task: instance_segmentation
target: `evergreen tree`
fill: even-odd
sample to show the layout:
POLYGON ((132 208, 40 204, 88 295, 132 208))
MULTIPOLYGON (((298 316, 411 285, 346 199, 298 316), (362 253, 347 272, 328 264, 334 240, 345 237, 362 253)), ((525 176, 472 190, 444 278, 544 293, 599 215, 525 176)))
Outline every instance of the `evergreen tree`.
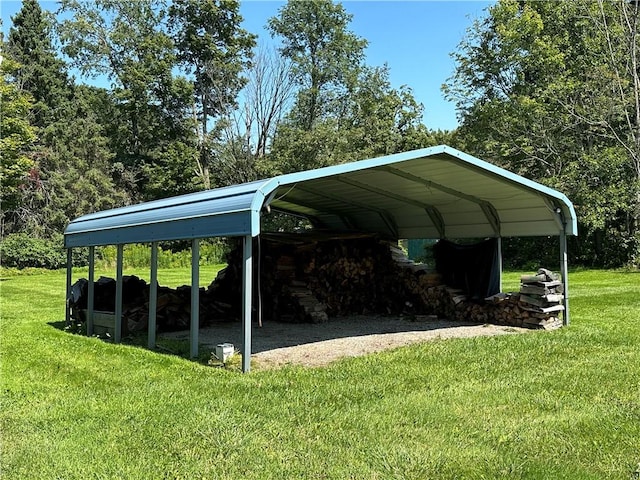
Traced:
POLYGON ((104 208, 124 204, 129 197, 118 189, 114 180, 114 171, 102 121, 117 121, 117 118, 100 117, 99 113, 109 109, 108 102, 97 102, 100 89, 76 87, 69 80, 65 65, 57 56, 53 47, 49 19, 35 0, 25 0, 21 11, 14 17, 7 48, 11 56, 26 62, 13 73, 13 82, 35 100, 29 112, 37 127, 37 136, 29 153, 32 165, 13 203, 4 205, 6 233, 26 231, 35 236, 50 237, 60 233, 72 218, 104 208))
POLYGON ((66 66, 57 56, 51 40, 51 21, 42 10, 37 0, 23 0, 22 9, 13 17, 6 47, 6 53, 20 64, 20 69, 13 74, 20 88, 30 93, 34 101, 31 111, 33 125, 37 127, 43 127, 60 118, 64 113, 60 111, 68 103, 71 85, 66 72, 66 66))
POLYGON ((51 237, 65 229, 69 221, 81 215, 123 205, 131 201, 126 183, 117 181, 118 172, 113 162, 114 155, 109 146, 109 140, 105 133, 105 128, 100 117, 99 109, 108 99, 107 92, 95 87, 79 86, 74 89, 73 101, 67 108, 69 115, 63 120, 49 125, 43 133, 42 140, 46 146, 39 161, 41 186, 24 199, 29 202, 30 217, 22 220, 26 230, 37 233, 44 237, 51 237))

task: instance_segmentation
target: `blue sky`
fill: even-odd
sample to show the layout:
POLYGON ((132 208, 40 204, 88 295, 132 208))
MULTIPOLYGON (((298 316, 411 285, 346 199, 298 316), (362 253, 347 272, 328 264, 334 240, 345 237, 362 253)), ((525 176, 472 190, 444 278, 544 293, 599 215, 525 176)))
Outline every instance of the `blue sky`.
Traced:
MULTIPOLYGON (((486 8, 494 2, 482 1, 370 1, 342 1, 346 10, 353 15, 351 29, 355 34, 368 40, 367 64, 373 66, 389 65, 391 82, 395 88, 405 84, 413 89, 416 99, 425 106, 424 122, 430 129, 454 129, 457 125, 454 106, 444 100, 440 88, 442 84, 453 72, 454 64, 449 55, 457 46, 467 29, 474 20, 483 16, 486 8)), ((245 19, 244 27, 259 36, 259 41, 267 43, 272 41, 264 28, 268 18, 275 16, 284 2, 265 0, 246 0, 241 3, 241 13, 245 19)), ((21 8, 21 1, 1 0, 2 32, 8 32, 11 22, 10 18, 21 8)), ((57 2, 41 2, 44 9, 54 10, 57 2)))

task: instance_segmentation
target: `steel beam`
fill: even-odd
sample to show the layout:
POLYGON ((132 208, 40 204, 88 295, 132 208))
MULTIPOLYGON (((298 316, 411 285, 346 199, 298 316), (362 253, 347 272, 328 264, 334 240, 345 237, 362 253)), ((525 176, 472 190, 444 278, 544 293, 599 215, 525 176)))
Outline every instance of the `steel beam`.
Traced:
POLYGON ((200 257, 199 250, 199 239, 192 239, 192 259, 191 298, 191 308, 190 331, 190 357, 195 359, 198 355, 199 318, 199 261, 200 257))
POLYGON ((89 256, 88 261, 89 261, 87 293, 87 315, 86 319, 87 333, 88 336, 92 336, 94 332, 94 291, 95 269, 95 246, 89 246, 89 256))
POLYGON ((118 244, 117 247, 116 272, 116 285, 115 308, 114 340, 115 343, 120 343, 122 335, 122 309, 123 287, 123 244, 118 244))
POLYGON ((378 208, 359 202, 354 201, 350 199, 346 199, 326 191, 321 191, 305 185, 298 185, 296 188, 302 191, 305 191, 314 195, 329 199, 345 205, 349 205, 378 214, 393 237, 394 238, 398 238, 398 229, 390 214, 386 210, 378 208))
POLYGON ((426 179, 420 177, 394 167, 386 166, 378 169, 388 172, 424 186, 438 190, 458 198, 461 198, 476 204, 480 207, 488 222, 491 226, 496 236, 500 236, 500 218, 494 206, 490 203, 474 196, 456 190, 426 179))
MULTIPOLYGON (((441 236, 444 234, 444 224, 442 215, 435 206, 406 197, 368 184, 344 177, 337 177, 336 180, 388 198, 423 209, 435 226, 441 236)), ((398 237, 397 228, 395 232, 395 237, 398 237)), ((382 217, 384 221, 386 219, 382 217)))
POLYGON ((432 208, 436 208, 431 205, 388 191, 359 181, 344 177, 336 177, 336 180, 361 189, 389 198, 399 201, 399 202, 415 206, 421 209, 432 208))
POLYGON ((498 236, 497 239, 497 251, 499 274, 499 291, 502 292, 503 280, 503 266, 502 243, 502 237, 498 236))
POLYGON ((569 296, 568 267, 567 245, 566 234, 564 227, 560 233, 559 241, 560 243, 560 266, 562 279, 564 287, 564 297, 563 304, 564 308, 563 317, 563 325, 567 327, 570 323, 569 296))
MULTIPOLYGON (((344 213, 331 208, 324 208, 319 210, 308 202, 301 200, 288 198, 287 200, 279 200, 273 208, 287 213, 293 213, 299 216, 303 216, 307 218, 313 218, 315 219, 319 218, 315 214, 309 215, 289 209, 285 206, 279 206, 280 203, 299 206, 311 209, 318 213, 328 213, 333 215, 339 217, 345 226, 349 227, 349 224, 354 224, 354 220, 344 213)), ((319 220, 315 220, 321 223, 319 220)))
POLYGON ((242 312, 242 332, 243 336, 242 353, 242 372, 250 372, 252 342, 251 338, 252 316, 252 288, 253 280, 252 257, 252 239, 251 235, 243 236, 243 289, 242 312))
POLYGON ((437 208, 431 206, 425 208, 425 210, 430 219, 437 230, 440 238, 445 238, 445 223, 443 218, 440 212, 437 208))
POLYGON ((70 305, 71 298, 72 276, 72 249, 68 247, 67 252, 66 279, 66 290, 65 313, 65 322, 66 326, 70 326, 71 322, 71 303, 70 305))
POLYGON ((158 242, 151 242, 150 269, 149 301, 148 322, 148 349, 155 349, 156 343, 156 331, 157 309, 157 269, 158 247, 158 242))

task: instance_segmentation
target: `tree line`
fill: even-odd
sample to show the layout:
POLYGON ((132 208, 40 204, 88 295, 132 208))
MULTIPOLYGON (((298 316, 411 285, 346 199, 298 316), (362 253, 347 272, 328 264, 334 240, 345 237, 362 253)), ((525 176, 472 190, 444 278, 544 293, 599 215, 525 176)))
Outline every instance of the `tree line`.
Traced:
POLYGON ((422 123, 423 108, 408 86, 392 87, 387 66, 370 66, 365 61, 366 40, 350 31, 351 17, 340 4, 329 0, 289 1, 268 21, 267 29, 280 46, 276 49, 258 45, 256 36, 242 28, 238 0, 163 0, 128 2, 120 0, 62 0, 57 14, 43 11, 36 0, 23 0, 22 9, 14 16, 7 38, 2 40, 1 119, 2 238, 18 234, 57 242, 70 219, 93 211, 258 179, 280 174, 446 143, 564 192, 576 205, 582 234, 570 250, 584 264, 611 266, 632 263, 639 260, 640 176, 640 81, 636 62, 638 5, 623 0, 560 2, 501 0, 470 28, 453 55, 457 67, 442 89, 458 107, 460 127, 454 132, 433 131, 422 123), (89 86, 75 81, 72 70, 97 80, 108 87, 89 86))

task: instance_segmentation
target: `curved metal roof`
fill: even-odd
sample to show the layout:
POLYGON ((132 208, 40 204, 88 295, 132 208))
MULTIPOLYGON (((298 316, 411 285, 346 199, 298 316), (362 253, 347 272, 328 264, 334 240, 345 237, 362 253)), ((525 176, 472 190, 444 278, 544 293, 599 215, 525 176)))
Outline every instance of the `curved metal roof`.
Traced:
POLYGON ((132 243, 221 236, 258 235, 260 231, 260 214, 267 205, 275 209, 307 217, 318 227, 339 230, 355 230, 380 234, 394 238, 471 238, 491 236, 536 236, 559 235, 563 228, 568 235, 577 235, 576 215, 572 203, 561 193, 447 146, 442 145, 388 156, 279 176, 263 180, 104 211, 80 217, 72 221, 65 231, 65 247, 132 243))

